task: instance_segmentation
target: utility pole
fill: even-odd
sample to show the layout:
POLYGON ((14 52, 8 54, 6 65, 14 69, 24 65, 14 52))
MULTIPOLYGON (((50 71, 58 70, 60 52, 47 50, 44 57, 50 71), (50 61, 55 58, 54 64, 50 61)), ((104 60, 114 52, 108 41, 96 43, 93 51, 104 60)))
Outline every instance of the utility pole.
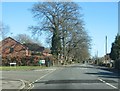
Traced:
POLYGON ((97 55, 96 53, 97 59, 97 65, 99 65, 99 61, 98 54, 98 49, 97 51, 97 55))
POLYGON ((98 57, 98 49, 97 51, 97 59, 98 57))
POLYGON ((107 56, 107 35, 105 41, 106 42, 105 45, 106 43, 105 48, 105 52, 107 56))
POLYGON ((105 64, 107 64, 107 36, 105 36, 105 64))

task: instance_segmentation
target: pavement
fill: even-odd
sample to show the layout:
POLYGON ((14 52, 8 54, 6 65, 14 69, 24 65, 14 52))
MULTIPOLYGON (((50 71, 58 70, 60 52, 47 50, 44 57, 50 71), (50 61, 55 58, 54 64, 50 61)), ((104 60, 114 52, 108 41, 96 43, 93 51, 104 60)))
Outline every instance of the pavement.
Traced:
POLYGON ((4 79, 0 79, 2 80, 2 89, 23 89, 25 85, 23 81, 21 80, 7 79, 8 78, 4 79))

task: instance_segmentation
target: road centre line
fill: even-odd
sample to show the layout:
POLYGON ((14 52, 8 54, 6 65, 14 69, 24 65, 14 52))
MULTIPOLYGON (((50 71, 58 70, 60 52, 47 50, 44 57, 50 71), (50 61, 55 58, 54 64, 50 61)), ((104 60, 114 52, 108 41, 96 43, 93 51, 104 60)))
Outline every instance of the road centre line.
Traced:
POLYGON ((52 71, 44 75, 38 79, 28 85, 32 86, 31 89, 35 86, 33 84, 38 81, 50 74, 54 72, 55 71, 57 70, 55 69, 56 70, 52 70, 52 71))
POLYGON ((115 86, 111 84, 106 82, 100 78, 97 79, 109 86, 116 89, 118 88, 116 87, 115 86))
POLYGON ((43 69, 45 70, 42 69, 40 70, 33 70, 36 71, 45 71, 56 70, 54 69, 43 69))
POLYGON ((50 74, 56 70, 56 69, 52 71, 47 74, 44 75, 38 79, 34 82, 32 83, 34 83, 40 80, 50 74))

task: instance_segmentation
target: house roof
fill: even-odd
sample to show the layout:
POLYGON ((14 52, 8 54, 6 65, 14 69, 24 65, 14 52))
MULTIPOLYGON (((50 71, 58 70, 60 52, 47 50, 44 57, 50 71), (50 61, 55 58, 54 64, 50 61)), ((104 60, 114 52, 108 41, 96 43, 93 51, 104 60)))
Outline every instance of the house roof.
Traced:
POLYGON ((20 45, 23 46, 24 49, 28 49, 32 51, 43 52, 43 51, 45 48, 43 46, 40 46, 38 44, 35 43, 26 43, 26 44, 22 44, 21 43, 10 37, 8 37, 1 41, 0 44, 2 43, 2 45, 0 45, 0 46, 4 46, 5 44, 4 43, 5 43, 6 40, 9 40, 9 39, 12 40, 16 42, 16 44, 14 46, 18 45, 18 44, 20 45), (4 44, 4 45, 3 44, 4 44))
POLYGON ((14 39, 10 37, 5 38, 3 41, 2 39, 2 43, 9 39, 13 40, 14 41, 18 44, 22 45, 23 47, 28 48, 22 44, 14 39))
POLYGON ((33 43, 25 43, 27 44, 23 44, 27 47, 28 47, 29 50, 33 51, 42 52, 45 48, 42 46, 37 45, 39 44, 33 43))

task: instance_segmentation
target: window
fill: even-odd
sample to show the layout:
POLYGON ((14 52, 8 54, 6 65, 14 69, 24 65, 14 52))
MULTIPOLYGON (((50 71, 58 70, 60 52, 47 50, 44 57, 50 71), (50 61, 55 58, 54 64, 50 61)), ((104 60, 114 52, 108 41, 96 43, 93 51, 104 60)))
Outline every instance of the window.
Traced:
POLYGON ((11 54, 14 50, 14 48, 10 48, 10 52, 11 54))

